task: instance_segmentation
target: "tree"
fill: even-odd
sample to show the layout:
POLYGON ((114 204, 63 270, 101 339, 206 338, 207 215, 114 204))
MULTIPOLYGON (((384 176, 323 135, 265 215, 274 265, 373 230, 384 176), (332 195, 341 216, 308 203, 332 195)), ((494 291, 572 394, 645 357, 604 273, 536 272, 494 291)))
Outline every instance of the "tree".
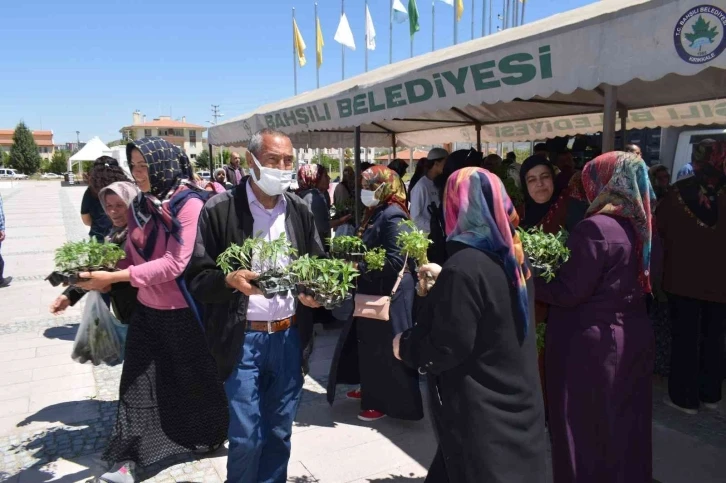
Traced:
POLYGON ((311 163, 319 164, 326 168, 328 172, 337 172, 339 169, 339 160, 335 158, 329 156, 323 153, 318 156, 318 154, 311 159, 311 163))
POLYGON ((41 157, 31 132, 22 121, 16 127, 13 137, 13 143, 10 153, 10 167, 26 174, 33 174, 39 170, 41 163, 41 157))
POLYGON ((208 151, 204 150, 199 154, 197 155, 195 160, 197 169, 210 169, 210 157, 208 151))
POLYGON ((68 154, 66 151, 56 150, 53 155, 49 165, 47 169, 48 172, 60 174, 66 172, 68 169, 68 154))
POLYGON ((4 152, 0 152, 0 166, 5 167, 9 167, 9 160, 10 156, 9 153, 2 151, 4 152))

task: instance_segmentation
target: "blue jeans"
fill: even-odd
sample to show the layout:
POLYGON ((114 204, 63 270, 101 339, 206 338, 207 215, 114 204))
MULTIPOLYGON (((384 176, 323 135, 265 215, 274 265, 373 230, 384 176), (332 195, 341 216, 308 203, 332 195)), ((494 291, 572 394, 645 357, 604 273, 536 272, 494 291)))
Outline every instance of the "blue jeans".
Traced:
POLYGON ((298 329, 293 328, 271 334, 260 332, 247 332, 237 365, 225 383, 225 390, 228 398, 230 417, 227 479, 228 483, 284 483, 287 479, 287 467, 290 454, 292 425, 299 403, 303 385, 301 344, 298 329))

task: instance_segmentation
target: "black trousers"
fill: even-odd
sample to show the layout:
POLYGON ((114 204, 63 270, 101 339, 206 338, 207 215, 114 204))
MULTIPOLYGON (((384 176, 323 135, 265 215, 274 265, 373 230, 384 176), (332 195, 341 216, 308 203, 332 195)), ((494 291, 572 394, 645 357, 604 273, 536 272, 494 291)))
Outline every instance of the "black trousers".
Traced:
MULTIPOLYGON (((4 269, 4 261, 0 252, 0 282, 3 280, 4 276, 3 277, 4 269)), ((1 248, 1 243, 0 245, 0 250, 1 248)))
POLYGON ((676 295, 668 294, 669 305, 672 328, 672 340, 671 363, 668 388, 671 401, 684 408, 695 409, 699 408, 699 402, 716 403, 722 399, 721 387, 726 363, 726 305, 676 295))

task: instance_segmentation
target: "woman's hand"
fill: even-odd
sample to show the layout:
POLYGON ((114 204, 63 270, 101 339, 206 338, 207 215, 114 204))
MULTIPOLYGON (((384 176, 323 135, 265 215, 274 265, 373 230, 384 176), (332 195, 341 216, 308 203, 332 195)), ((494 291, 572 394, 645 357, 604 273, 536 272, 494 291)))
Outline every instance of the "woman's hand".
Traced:
POLYGON ((54 315, 58 315, 64 312, 70 305, 70 301, 68 297, 64 295, 59 295, 49 307, 50 313, 54 315))
POLYGON ((321 305, 317 302, 316 302, 314 298, 308 295, 300 294, 298 296, 298 300, 304 305, 308 307, 313 309, 321 307, 321 305))
POLYGON ((394 338, 393 341, 393 353, 396 359, 401 360, 400 353, 400 342, 402 333, 398 333, 394 338))
POLYGON ((257 287, 253 286, 250 282, 258 278, 260 274, 247 270, 238 270, 228 274, 225 279, 226 284, 247 296, 257 295, 261 295, 262 291, 257 287))
POLYGON ((120 272, 95 271, 93 272, 83 272, 78 274, 78 279, 84 279, 84 281, 77 282, 74 286, 78 287, 84 290, 108 291, 107 287, 116 282, 116 275, 120 272))
POLYGON ((440 265, 434 263, 430 263, 419 267, 419 275, 428 277, 429 278, 435 280, 437 279, 442 269, 440 265))

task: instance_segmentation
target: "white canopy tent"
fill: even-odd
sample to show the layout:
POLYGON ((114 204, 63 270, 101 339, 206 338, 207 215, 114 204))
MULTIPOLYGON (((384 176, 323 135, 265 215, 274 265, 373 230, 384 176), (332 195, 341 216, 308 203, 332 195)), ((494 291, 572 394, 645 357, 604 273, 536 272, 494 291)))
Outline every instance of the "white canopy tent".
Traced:
POLYGON ((84 145, 85 146, 72 156, 70 158, 68 162, 68 171, 72 173, 72 167, 74 163, 79 163, 82 161, 93 161, 102 156, 107 154, 110 150, 108 146, 101 141, 99 137, 94 137, 84 145))
POLYGON ((593 4, 528 24, 390 65, 259 109, 214 126, 209 131, 210 145, 244 145, 255 131, 269 126, 290 134, 296 146, 323 147, 410 145, 425 137, 427 145, 434 141, 431 133, 444 128, 440 139, 453 140, 445 135, 468 126, 467 135, 481 143, 482 131, 488 125, 575 116, 603 112, 603 150, 613 148, 617 112, 624 127, 629 111, 720 99, 726 92, 726 7, 721 0, 705 5, 702 0, 615 0, 593 4))

